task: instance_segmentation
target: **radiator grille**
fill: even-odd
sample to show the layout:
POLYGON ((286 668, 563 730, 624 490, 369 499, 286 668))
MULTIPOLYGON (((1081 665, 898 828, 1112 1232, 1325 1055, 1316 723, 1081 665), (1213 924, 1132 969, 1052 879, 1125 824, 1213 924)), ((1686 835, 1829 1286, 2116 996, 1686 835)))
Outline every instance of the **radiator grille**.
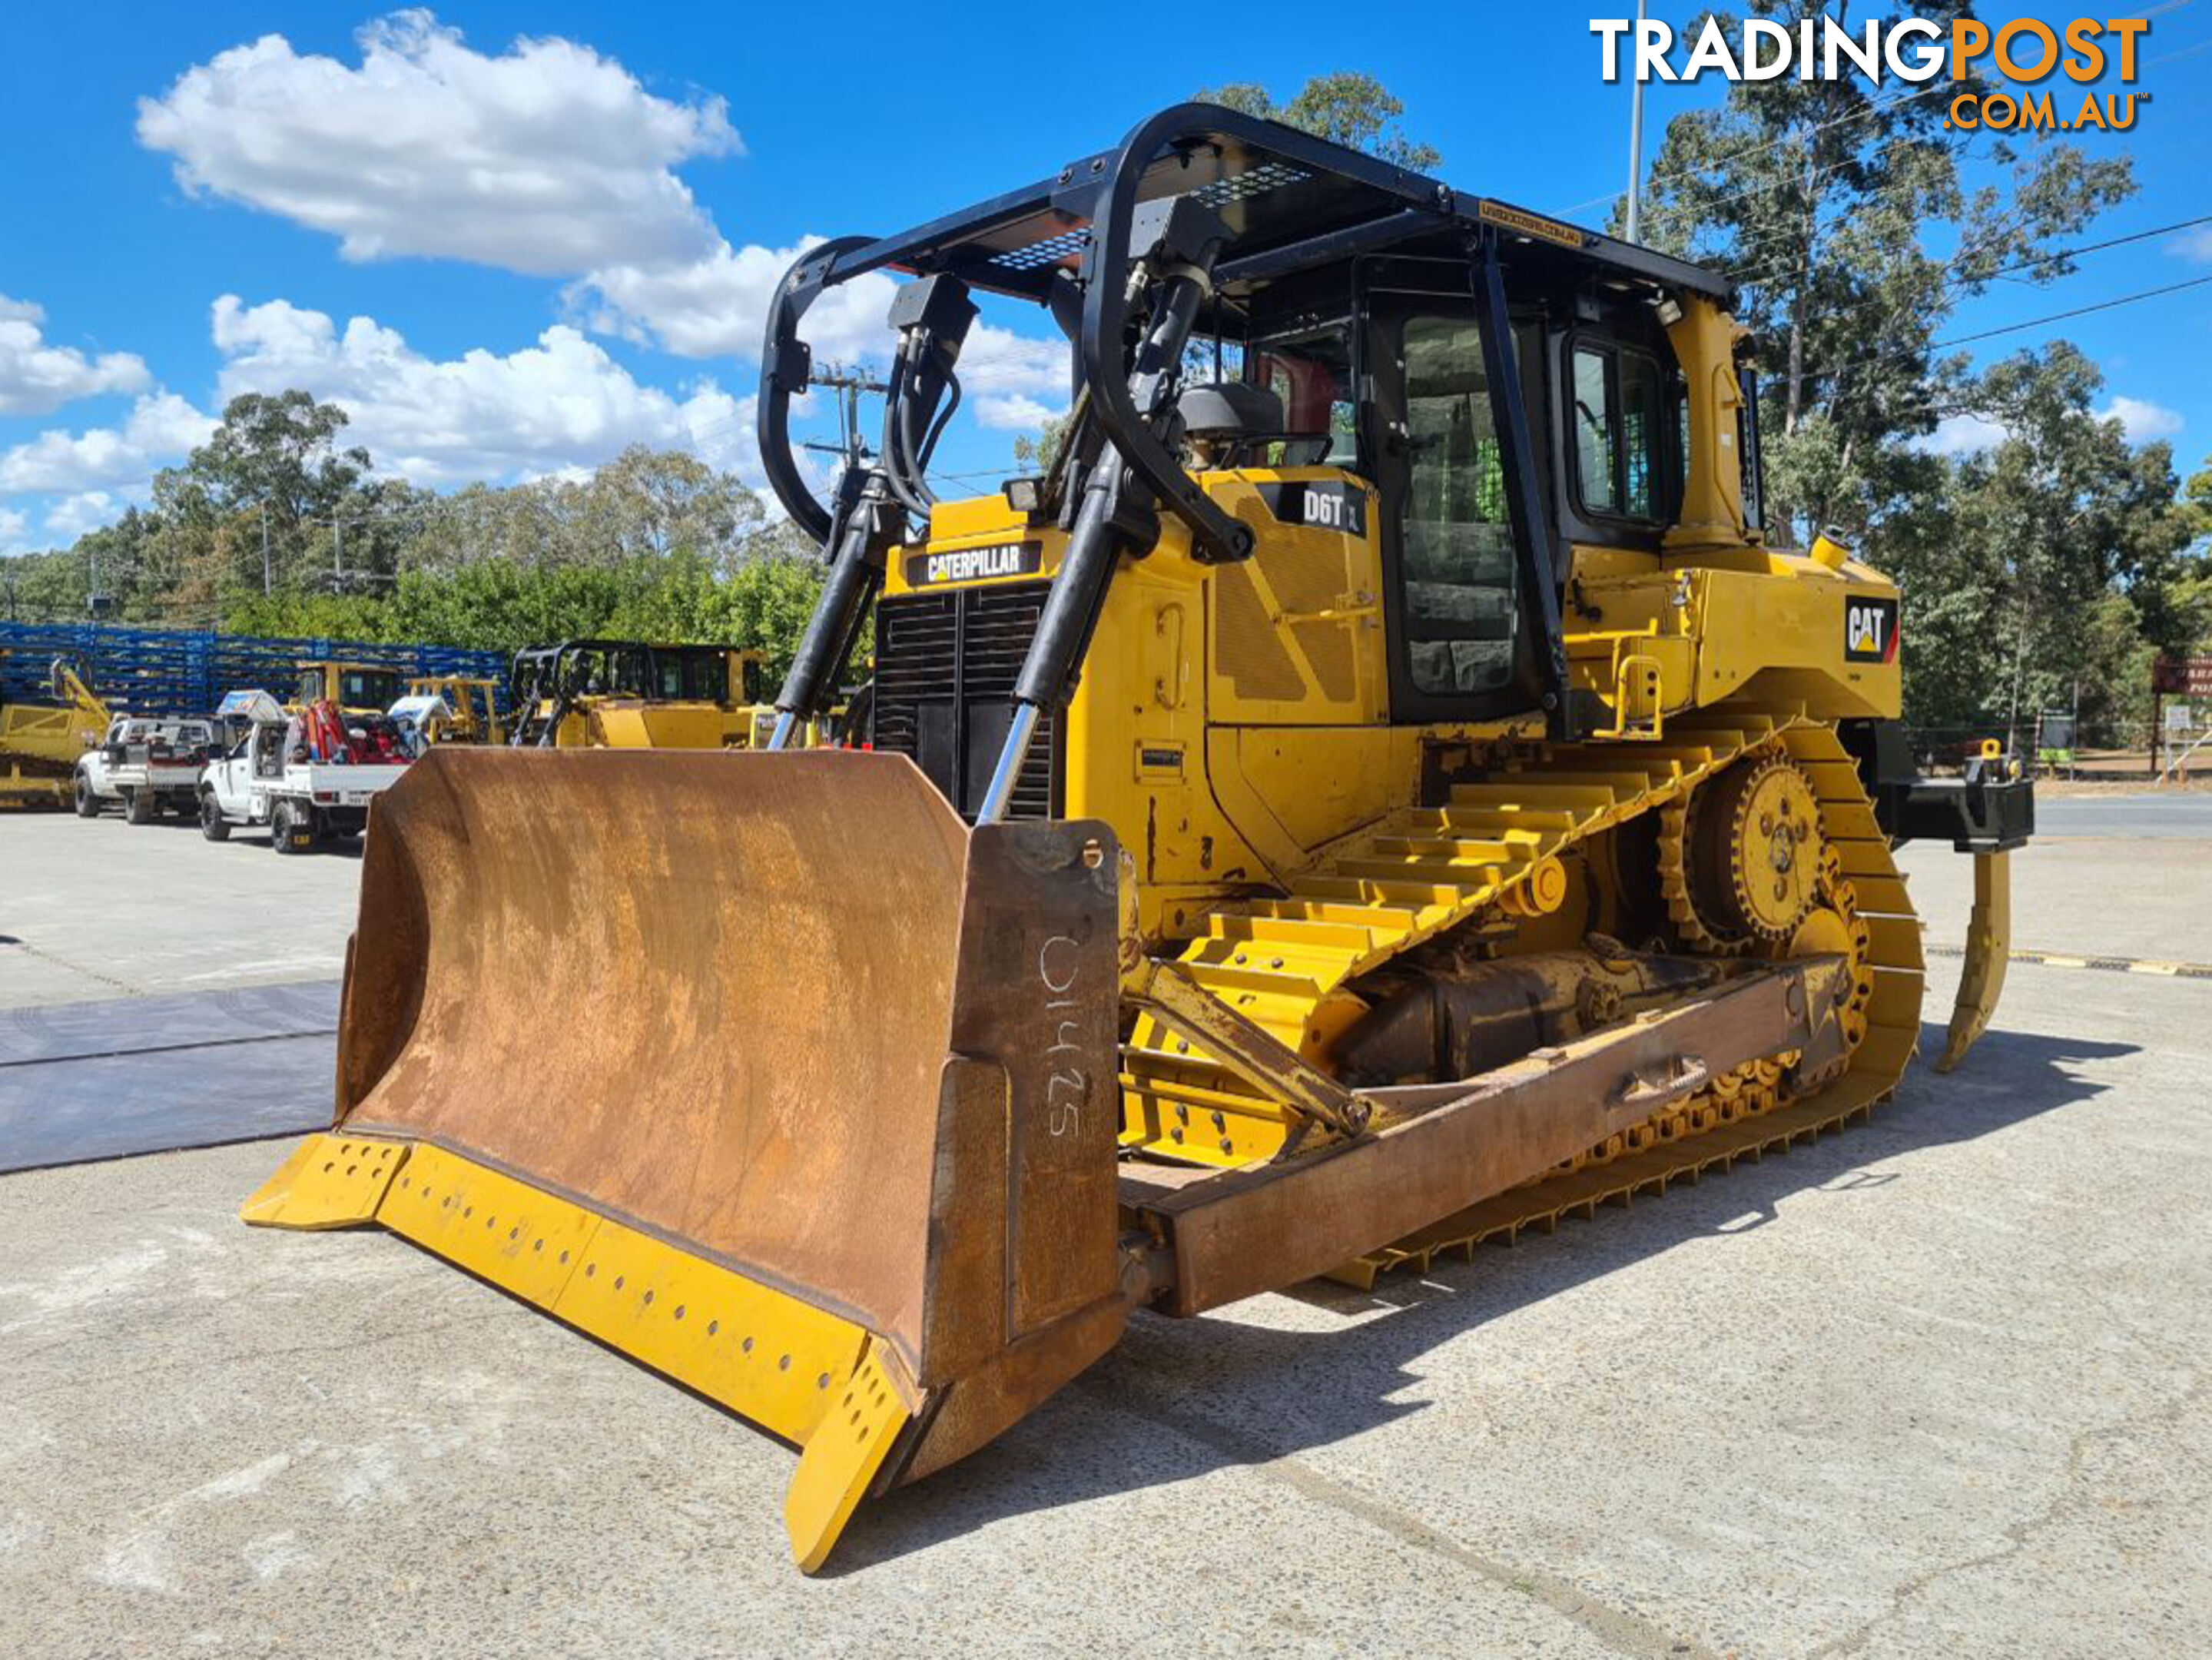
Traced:
MULTIPOLYGON (((982 586, 884 599, 877 612, 874 743, 877 749, 909 756, 967 818, 980 803, 1010 721, 1012 690, 1039 619, 1048 582, 982 586)), ((1010 818, 1047 818, 1060 815, 1062 769, 1058 720, 1043 714, 1009 806, 1010 818)))

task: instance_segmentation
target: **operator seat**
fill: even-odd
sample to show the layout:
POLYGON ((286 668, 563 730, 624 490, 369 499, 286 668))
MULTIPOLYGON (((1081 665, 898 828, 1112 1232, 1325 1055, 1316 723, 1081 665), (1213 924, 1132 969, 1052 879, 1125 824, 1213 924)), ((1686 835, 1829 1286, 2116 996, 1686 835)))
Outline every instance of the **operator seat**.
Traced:
POLYGON ((1248 453, 1259 445, 1286 441, 1282 401, 1272 390, 1240 380, 1193 385, 1179 396, 1176 408, 1187 439, 1202 465, 1224 468, 1251 464, 1261 458, 1248 453))

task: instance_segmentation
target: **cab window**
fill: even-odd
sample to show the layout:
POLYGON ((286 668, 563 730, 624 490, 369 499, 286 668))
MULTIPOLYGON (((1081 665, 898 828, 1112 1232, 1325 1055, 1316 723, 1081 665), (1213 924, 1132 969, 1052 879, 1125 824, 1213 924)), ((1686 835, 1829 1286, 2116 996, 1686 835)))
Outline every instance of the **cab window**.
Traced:
POLYGON ((1417 692, 1460 696, 1501 690, 1513 678, 1517 615, 1515 558, 1503 470, 1478 324, 1471 315, 1415 316, 1404 321, 1399 344, 1404 387, 1407 486, 1401 496, 1399 525, 1408 673, 1417 692))
POLYGON ((1267 459, 1275 465, 1325 465, 1358 471, 1357 417, 1349 325, 1335 324, 1255 344, 1243 357, 1243 379, 1273 392, 1282 404, 1285 432, 1294 435, 1267 459))
POLYGON ((395 672, 366 670, 344 670, 339 673, 340 702, 349 708, 386 708, 398 695, 398 677, 395 672))
POLYGON ((1650 354, 1611 342, 1580 339, 1571 348, 1569 369, 1577 494, 1581 510, 1592 516, 1662 522, 1668 510, 1667 496, 1666 397, 1660 364, 1650 354))

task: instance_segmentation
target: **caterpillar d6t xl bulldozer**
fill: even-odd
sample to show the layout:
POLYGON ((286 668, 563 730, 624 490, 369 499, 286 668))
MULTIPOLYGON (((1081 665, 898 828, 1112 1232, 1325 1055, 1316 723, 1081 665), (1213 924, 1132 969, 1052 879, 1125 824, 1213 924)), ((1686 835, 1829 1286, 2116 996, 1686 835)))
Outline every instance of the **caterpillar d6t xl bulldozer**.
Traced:
POLYGON ((433 751, 379 803, 344 996, 335 1119, 247 1202, 247 1220, 306 1229, 379 1222, 801 1446, 785 1513, 800 1565, 817 1566, 862 1497, 927 1475, 990 1440, 1107 1351, 1139 1310, 1187 1316, 1316 1274, 1367 1278, 1843 1125, 1893 1091, 1920 1035, 1922 949, 1893 844, 1939 834, 1978 860, 1980 899, 1948 1060, 1987 1021, 2003 963, 2006 854, 2029 834, 2029 784, 1998 754, 1955 780, 1917 779, 1900 739, 1898 590, 1830 539, 1795 553, 1761 540, 1756 422, 1720 277, 1218 107, 1181 106, 1042 181, 899 235, 822 244, 787 274, 773 302, 760 403, 766 474, 828 556, 827 584, 760 752, 433 751), (1049 472, 975 501, 934 501, 925 466, 957 391, 962 342, 987 295, 1045 307, 1072 343, 1075 419, 1049 472), (788 414, 811 373, 800 319, 826 290, 878 271, 901 272, 884 439, 817 500, 794 459, 788 414), (796 749, 873 617, 872 751, 796 749))

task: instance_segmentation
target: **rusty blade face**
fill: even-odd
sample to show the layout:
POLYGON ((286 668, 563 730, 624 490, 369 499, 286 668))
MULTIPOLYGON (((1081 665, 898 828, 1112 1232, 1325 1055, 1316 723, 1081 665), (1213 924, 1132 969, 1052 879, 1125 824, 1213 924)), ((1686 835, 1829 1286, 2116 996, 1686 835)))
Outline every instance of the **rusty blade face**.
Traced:
MULTIPOLYGON (((848 752, 508 751, 435 749, 379 802, 364 862, 362 914, 342 1021, 338 1120, 348 1128, 422 1138, 466 1154, 864 1325, 892 1342, 916 1383, 933 1389, 976 1373, 961 1421, 994 1420, 989 1402, 1008 1350, 1114 1301, 1114 852, 1100 826, 1011 825, 972 833, 903 758, 848 752)), ((1103 1347, 1095 1332, 1049 1365, 1042 1395, 1103 1347)))

